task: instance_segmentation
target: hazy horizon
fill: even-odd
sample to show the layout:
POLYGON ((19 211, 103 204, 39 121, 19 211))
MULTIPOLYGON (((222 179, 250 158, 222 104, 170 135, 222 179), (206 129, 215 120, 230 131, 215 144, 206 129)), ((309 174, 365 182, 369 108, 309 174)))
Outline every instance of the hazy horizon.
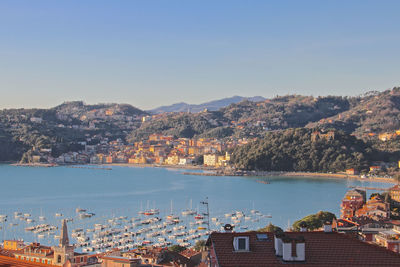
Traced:
POLYGON ((126 103, 145 110, 181 102, 197 104, 236 95, 248 97, 259 95, 268 98, 278 95, 295 94, 319 96, 332 95, 357 95, 373 90, 383 91, 400 85, 400 52, 400 24, 398 20, 399 1, 243 1, 111 1, 30 1, 26 0, 18 1, 4 0, 0 4, 0 108, 49 108, 67 101, 82 100, 89 104, 102 103, 126 103))
MULTIPOLYGON (((112 102, 108 101, 98 102, 94 102, 86 101, 82 99, 77 99, 67 100, 57 103, 51 104, 47 106, 40 106, 12 107, 8 107, 0 108, 0 110, 7 109, 17 109, 21 108, 30 109, 44 109, 53 108, 66 102, 74 102, 81 101, 88 105, 103 104, 128 104, 145 111, 155 109, 164 106, 168 106, 181 103, 185 103, 191 105, 197 105, 222 99, 229 98, 237 96, 250 98, 259 96, 263 97, 267 99, 272 98, 278 96, 293 95, 291 94, 277 94, 270 97, 259 95, 246 96, 242 95, 230 95, 225 97, 207 100, 199 102, 193 102, 179 101, 171 103, 158 105, 153 107, 147 108, 143 108, 139 106, 136 106, 131 103, 127 102, 112 102)), ((318 95, 303 95, 306 96, 311 96, 315 97, 324 96, 345 96, 352 97, 360 95, 371 91, 375 91, 382 92, 393 88, 398 86, 394 86, 383 90, 368 90, 359 94, 351 95, 338 95, 334 94, 318 95)), ((296 94, 299 95, 301 94, 296 94)))

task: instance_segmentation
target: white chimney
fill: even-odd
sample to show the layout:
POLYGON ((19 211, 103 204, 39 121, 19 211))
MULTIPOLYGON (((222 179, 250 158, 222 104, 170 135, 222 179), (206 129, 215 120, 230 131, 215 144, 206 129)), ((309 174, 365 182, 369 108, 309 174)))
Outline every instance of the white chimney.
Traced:
POLYGON ((283 244, 283 255, 282 260, 285 261, 305 261, 305 242, 304 238, 300 237, 296 239, 287 237, 282 240, 283 244))
POLYGON ((327 221, 324 223, 324 232, 327 233, 331 233, 332 231, 332 226, 331 222, 327 221))
POLYGON ((307 223, 305 221, 301 221, 299 225, 300 227, 300 232, 307 232, 307 223))
POLYGON ((279 232, 275 234, 274 243, 275 251, 275 255, 281 257, 282 257, 283 253, 282 242, 282 237, 284 237, 284 234, 281 232, 279 232))

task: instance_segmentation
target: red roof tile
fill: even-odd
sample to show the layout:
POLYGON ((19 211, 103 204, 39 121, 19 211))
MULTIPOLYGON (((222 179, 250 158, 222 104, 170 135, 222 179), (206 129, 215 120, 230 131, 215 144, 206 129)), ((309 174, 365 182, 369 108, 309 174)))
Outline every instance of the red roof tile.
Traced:
POLYGON ((221 233, 213 232, 206 243, 213 247, 219 264, 221 267, 232 266, 238 267, 243 266, 280 266, 289 264, 293 264, 297 266, 400 266, 400 255, 378 246, 369 244, 344 234, 334 232, 330 233, 318 232, 289 232, 284 234, 290 237, 294 237, 303 236, 305 240, 305 250, 306 258, 305 262, 285 262, 279 257, 275 256, 274 243, 274 235, 271 233, 266 233, 268 236, 268 241, 259 241, 256 236, 257 232, 237 233, 221 233), (233 240, 235 236, 249 236, 250 252, 235 252, 233 246, 233 240))

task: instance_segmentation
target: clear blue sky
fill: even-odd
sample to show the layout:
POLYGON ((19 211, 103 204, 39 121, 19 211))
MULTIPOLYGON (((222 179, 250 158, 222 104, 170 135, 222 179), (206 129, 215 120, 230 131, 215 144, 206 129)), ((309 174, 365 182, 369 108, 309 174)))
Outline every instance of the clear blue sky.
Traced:
POLYGON ((221 0, 177 1, 169 0, 121 1, 79 0, 73 1, 1 0, 0 8, 0 108, 21 107, 51 107, 68 100, 83 100, 88 103, 109 102, 128 103, 143 109, 179 102, 198 103, 234 95, 252 96, 257 95, 268 97, 293 93, 311 95, 355 95, 371 90, 383 90, 400 85, 400 1, 338 1, 283 1, 221 0))

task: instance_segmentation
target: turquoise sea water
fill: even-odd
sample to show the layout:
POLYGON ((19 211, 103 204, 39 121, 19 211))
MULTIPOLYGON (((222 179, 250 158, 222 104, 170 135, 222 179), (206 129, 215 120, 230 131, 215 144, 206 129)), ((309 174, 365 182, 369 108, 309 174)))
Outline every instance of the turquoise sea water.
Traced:
MULTIPOLYGON (((390 184, 339 179, 315 178, 267 177, 231 177, 182 175, 183 170, 156 168, 118 167, 113 166, 111 170, 63 167, 45 168, 19 167, 7 165, 0 165, 0 214, 8 215, 8 221, 0 223, 2 227, 0 239, 23 238, 28 242, 37 240, 36 236, 23 230, 27 226, 38 224, 38 216, 42 215, 47 218, 46 223, 59 225, 60 217, 55 217, 55 213, 62 213, 64 218, 76 218, 70 225, 71 229, 78 227, 84 228, 95 223, 103 223, 108 218, 121 216, 136 217, 139 209, 154 208, 160 209, 159 218, 170 212, 172 199, 174 212, 178 213, 189 207, 191 199, 194 208, 202 212, 204 207, 198 203, 208 197, 211 217, 218 217, 224 223, 230 222, 223 214, 239 210, 249 215, 252 208, 258 210, 263 214, 271 214, 272 218, 263 217, 257 222, 248 221, 249 229, 263 226, 271 222, 284 228, 303 216, 323 210, 333 212, 339 216, 340 201, 350 186, 389 187, 390 184), (32 214, 36 222, 29 224, 24 221, 15 221, 13 215, 15 211, 32 214), (97 215, 89 219, 79 220, 75 211, 76 207, 84 208, 97 215), (269 184, 258 183, 259 180, 267 180, 269 184)), ((45 242, 53 242, 49 239, 45 242)))

